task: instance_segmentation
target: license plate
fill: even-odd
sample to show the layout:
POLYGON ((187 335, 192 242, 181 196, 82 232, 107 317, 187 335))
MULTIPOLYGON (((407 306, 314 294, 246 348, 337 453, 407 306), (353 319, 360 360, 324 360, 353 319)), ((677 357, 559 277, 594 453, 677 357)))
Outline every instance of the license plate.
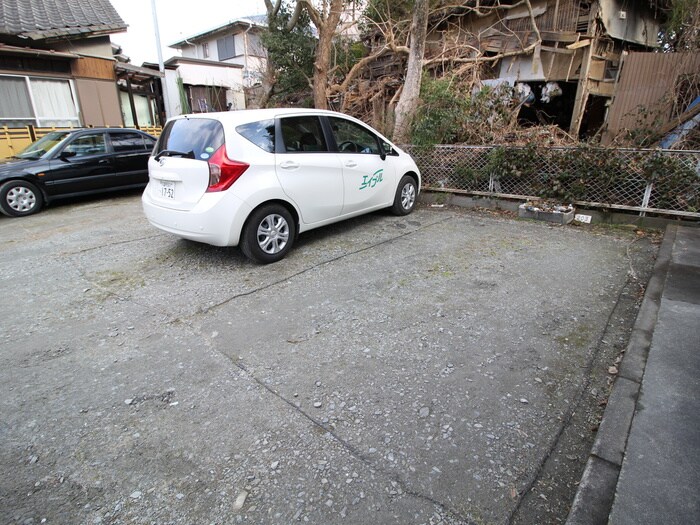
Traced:
POLYGON ((164 198, 174 199, 175 182, 171 181, 167 181, 161 180, 160 183, 160 196, 164 198))

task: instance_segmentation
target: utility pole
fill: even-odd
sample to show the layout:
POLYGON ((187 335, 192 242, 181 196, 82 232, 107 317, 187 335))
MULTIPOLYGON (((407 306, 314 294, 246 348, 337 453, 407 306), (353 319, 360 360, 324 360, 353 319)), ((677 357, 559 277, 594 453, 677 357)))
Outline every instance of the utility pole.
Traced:
POLYGON ((166 119, 168 117, 169 101, 167 80, 165 76, 165 71, 160 36, 159 28, 156 5, 156 0, 151 0, 153 24, 154 26, 157 51, 159 71, 163 75, 161 80, 166 119))

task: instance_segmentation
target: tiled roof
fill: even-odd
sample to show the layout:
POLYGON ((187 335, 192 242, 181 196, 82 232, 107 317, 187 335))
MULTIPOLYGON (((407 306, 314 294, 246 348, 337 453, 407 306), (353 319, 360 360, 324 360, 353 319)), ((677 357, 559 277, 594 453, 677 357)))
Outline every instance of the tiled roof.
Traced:
POLYGON ((16 36, 37 40, 73 35, 84 35, 112 33, 126 30, 127 26, 112 5, 109 0, 0 0, 0 34, 16 36))

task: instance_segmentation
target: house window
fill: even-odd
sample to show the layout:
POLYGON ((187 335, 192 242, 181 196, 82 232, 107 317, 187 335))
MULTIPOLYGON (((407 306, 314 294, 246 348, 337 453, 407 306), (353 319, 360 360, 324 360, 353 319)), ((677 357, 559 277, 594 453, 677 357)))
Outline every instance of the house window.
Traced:
POLYGON ((43 127, 55 126, 59 127, 80 126, 77 102, 72 84, 69 80, 18 76, 0 76, 0 125, 11 127, 20 127, 28 125, 43 127))
POLYGON ((19 127, 31 124, 35 125, 36 123, 29 93, 29 87, 26 78, 22 77, 0 77, 0 92, 4 93, 0 98, 0 124, 12 127, 19 127))
POLYGON ((204 43, 202 44, 203 58, 209 58, 209 45, 208 43, 204 43))
POLYGON ((191 109, 192 113, 199 113, 227 111, 226 93, 227 89, 223 87, 213 86, 189 86, 189 90, 191 109))
POLYGON ((221 61, 233 58, 236 56, 235 49, 234 36, 231 35, 218 39, 217 40, 218 59, 221 61))
MULTIPOLYGON (((133 94, 134 107, 139 126, 155 126, 153 115, 157 115, 157 111, 154 107, 154 99, 145 95, 135 94, 133 94)), ((122 110, 122 114, 125 126, 132 127, 135 125, 128 93, 122 91, 120 94, 120 102, 122 110)))

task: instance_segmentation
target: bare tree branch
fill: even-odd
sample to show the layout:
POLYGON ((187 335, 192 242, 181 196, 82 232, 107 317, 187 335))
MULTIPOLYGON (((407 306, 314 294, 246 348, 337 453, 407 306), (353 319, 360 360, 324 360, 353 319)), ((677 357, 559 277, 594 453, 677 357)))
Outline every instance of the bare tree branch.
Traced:
MULTIPOLYGON (((466 57, 453 56, 445 59, 446 49, 440 56, 423 61, 425 66, 440 62, 447 62, 469 64, 467 65, 482 63, 493 63, 503 58, 507 58, 512 56, 525 55, 532 53, 542 42, 541 34, 537 25, 531 3, 531 0, 522 0, 511 6, 499 6, 503 9, 511 9, 517 6, 525 5, 528 11, 532 26, 536 39, 533 43, 526 46, 519 38, 517 34, 511 32, 511 36, 518 38, 520 45, 520 49, 501 53, 491 56, 484 56, 481 50, 473 46, 466 44, 462 44, 452 49, 459 50, 457 49, 467 48, 476 53, 476 56, 466 57)), ((469 66, 458 69, 455 73, 459 74, 469 66)))
POLYGON ((299 17, 302 8, 305 8, 312 22, 320 32, 321 27, 324 22, 324 17, 322 13, 317 10, 309 0, 297 0, 297 2, 292 20, 295 20, 295 25, 299 17))
POLYGON ((265 0, 266 11, 268 15, 268 20, 271 18, 276 17, 280 9, 282 4, 282 0, 276 0, 274 5, 271 0, 265 0))
MULTIPOLYGON (((298 0, 293 13, 286 27, 288 31, 293 30, 299 20, 302 10, 308 2, 304 0, 298 0)), ((310 5, 309 3, 309 7, 314 8, 310 5)), ((313 22, 313 15, 312 17, 311 17, 313 22)))
POLYGON ((351 82, 355 80, 355 79, 365 67, 381 56, 391 52, 408 54, 410 50, 408 47, 401 46, 401 47, 385 45, 370 55, 363 58, 352 67, 345 77, 342 83, 331 86, 329 89, 330 94, 342 93, 347 91, 351 82))
POLYGON ((481 0, 476 0, 475 5, 471 6, 463 4, 451 4, 441 6, 432 10, 430 14, 431 18, 439 13, 448 16, 453 16, 458 10, 462 14, 472 14, 480 18, 486 17, 497 11, 509 11, 530 2, 527 0, 521 0, 513 4, 501 4, 500 0, 491 5, 481 5, 481 0))

